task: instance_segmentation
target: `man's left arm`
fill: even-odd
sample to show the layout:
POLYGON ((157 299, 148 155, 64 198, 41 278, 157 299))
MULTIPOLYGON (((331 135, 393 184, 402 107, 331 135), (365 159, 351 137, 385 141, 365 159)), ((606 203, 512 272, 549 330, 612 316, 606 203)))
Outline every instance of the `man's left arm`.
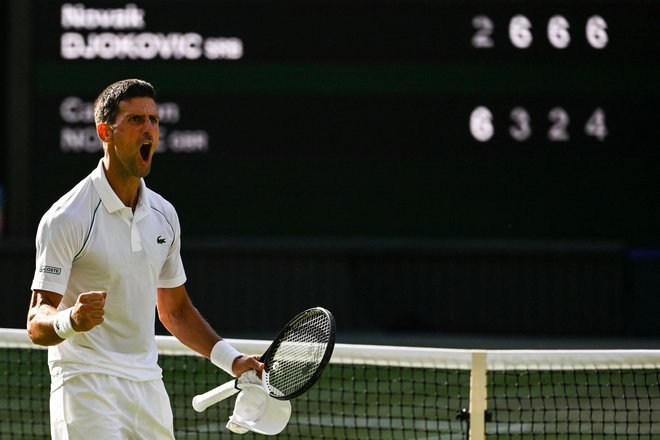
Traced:
MULTIPOLYGON (((214 364, 218 365, 217 359, 218 355, 225 356, 224 352, 228 349, 228 345, 215 331, 192 303, 184 285, 172 288, 158 288, 157 303, 158 315, 160 320, 169 332, 185 345, 212 361, 214 364)), ((236 352, 236 356, 231 363, 231 373, 237 376, 248 370, 253 369, 259 371, 263 370, 263 364, 258 361, 258 356, 246 356, 236 352)))

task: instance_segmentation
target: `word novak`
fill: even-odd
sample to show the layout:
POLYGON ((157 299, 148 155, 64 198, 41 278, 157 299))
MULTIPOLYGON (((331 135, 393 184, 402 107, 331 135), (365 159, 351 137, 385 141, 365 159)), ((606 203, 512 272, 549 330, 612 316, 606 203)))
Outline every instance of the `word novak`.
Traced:
MULTIPOLYGON (((206 37, 194 32, 171 32, 166 34, 155 32, 134 32, 122 33, 104 32, 98 33, 64 32, 61 37, 61 56, 65 59, 178 59, 196 60, 202 58, 215 60, 219 59, 236 60, 243 57, 243 42, 239 37, 206 37)), ((90 30, 100 29, 105 30, 142 30, 146 28, 145 11, 133 4, 127 4, 124 8, 108 9, 87 8, 82 4, 66 4, 61 6, 61 29, 90 30)))

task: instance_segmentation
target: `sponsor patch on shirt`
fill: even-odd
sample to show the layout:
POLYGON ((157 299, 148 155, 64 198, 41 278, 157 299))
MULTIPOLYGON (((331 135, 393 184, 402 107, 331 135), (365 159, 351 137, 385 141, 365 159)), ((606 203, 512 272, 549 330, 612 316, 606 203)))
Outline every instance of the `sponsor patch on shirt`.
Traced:
POLYGON ((39 270, 41 272, 56 275, 60 275, 61 273, 61 268, 55 267, 54 266, 42 265, 39 270))

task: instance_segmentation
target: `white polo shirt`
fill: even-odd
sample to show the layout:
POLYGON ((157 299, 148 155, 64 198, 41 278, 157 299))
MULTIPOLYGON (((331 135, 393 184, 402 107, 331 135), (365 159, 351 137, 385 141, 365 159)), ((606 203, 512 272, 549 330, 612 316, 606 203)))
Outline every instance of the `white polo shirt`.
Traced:
POLYGON ((177 287, 185 283, 186 278, 180 255, 180 227, 178 217, 173 206, 158 194, 148 189, 142 179, 140 186, 138 203, 134 213, 122 203, 109 185, 101 161, 96 169, 52 206, 41 219, 36 238, 36 269, 31 288, 35 290, 47 290, 63 295, 59 310, 73 306, 80 293, 96 290, 107 291, 104 322, 90 331, 80 333, 49 349, 48 361, 54 389, 73 376, 84 373, 102 373, 139 381, 162 378, 162 371, 157 364, 157 349, 155 341, 155 316, 157 288, 177 287))

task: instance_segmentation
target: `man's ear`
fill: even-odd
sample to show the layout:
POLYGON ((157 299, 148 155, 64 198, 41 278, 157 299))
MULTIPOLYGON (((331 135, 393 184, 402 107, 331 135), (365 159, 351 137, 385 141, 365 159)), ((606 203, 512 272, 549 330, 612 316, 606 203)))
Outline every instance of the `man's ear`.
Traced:
POLYGON ((97 134, 100 140, 105 143, 108 143, 111 138, 113 133, 112 129, 109 124, 105 123, 99 123, 96 127, 97 134))

